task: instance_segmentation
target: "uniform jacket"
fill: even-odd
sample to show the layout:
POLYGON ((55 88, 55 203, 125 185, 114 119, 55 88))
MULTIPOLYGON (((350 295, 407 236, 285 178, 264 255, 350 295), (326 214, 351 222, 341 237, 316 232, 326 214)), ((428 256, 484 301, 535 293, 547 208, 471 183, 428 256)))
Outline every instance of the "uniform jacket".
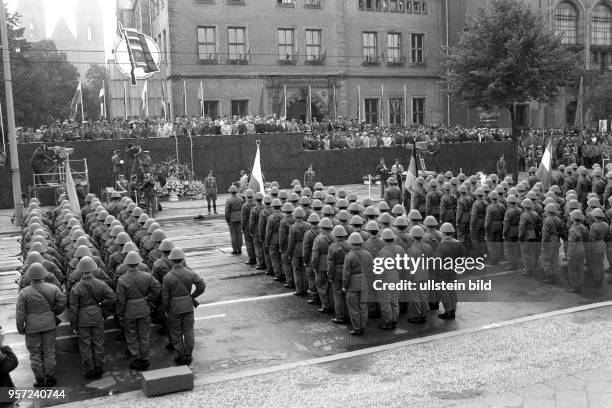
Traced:
POLYGON ((313 270, 320 272, 327 272, 328 265, 327 260, 329 248, 333 241, 330 232, 326 231, 322 231, 315 239, 313 245, 311 263, 313 270))
POLYGON ((99 304, 113 304, 116 300, 116 296, 110 286, 90 275, 90 277, 86 277, 80 280, 70 291, 70 319, 72 327, 90 327, 103 325, 104 318, 99 304))
POLYGON ((258 230, 260 241, 265 242, 267 223, 268 218, 273 214, 273 209, 269 206, 264 206, 264 208, 260 210, 259 217, 258 226, 258 230))
POLYGON ((440 223, 448 222, 454 224, 456 220, 457 199, 450 193, 446 193, 441 196, 440 202, 440 223))
POLYGON ((385 190, 384 199, 391 208, 396 205, 400 203, 402 199, 402 195, 401 191, 397 186, 393 185, 391 186, 390 186, 385 190))
POLYGON ((609 227, 607 223, 603 221, 597 220, 590 226, 589 233, 589 240, 588 249, 590 253, 594 253, 601 254, 605 252, 605 245, 604 241, 608 232, 609 227))
POLYGON ((559 243, 559 238, 563 236, 563 231, 565 227, 562 222, 561 218, 555 215, 549 215, 543 220, 542 227, 542 242, 546 242, 559 243))
POLYGON ((464 245, 457 240, 451 237, 445 236, 439 244, 437 249, 436 256, 442 259, 442 268, 435 268, 435 275, 436 279, 445 280, 453 280, 457 275, 454 268, 444 268, 445 264, 444 259, 449 258, 456 259, 465 257, 467 253, 464 245))
POLYGON ((194 307, 192 300, 204 293, 206 286, 204 280, 196 273, 192 270, 182 265, 174 265, 171 271, 164 277, 162 287, 162 306, 167 313, 172 314, 180 314, 192 312, 194 307), (195 291, 191 292, 193 286, 195 286, 195 291))
POLYGON ((320 229, 317 224, 317 226, 311 226, 311 229, 307 230, 304 234, 302 246, 302 255, 305 265, 311 265, 312 259, 312 251, 315 239, 318 235, 320 233, 320 229))
POLYGON ((568 234, 568 238, 567 255, 568 258, 583 257, 585 256, 585 243, 588 243, 589 236, 589 232, 587 228, 582 224, 574 223, 571 227, 568 234))
POLYGON ((520 221, 520 218, 522 211, 520 208, 515 206, 516 207, 510 207, 505 213, 504 217, 503 232, 503 238, 508 239, 518 238, 518 234, 520 221))
POLYGON ((345 240, 340 241, 336 241, 331 244, 328 251, 327 261, 327 265, 328 279, 336 281, 341 281, 343 276, 343 270, 344 260, 346 255, 351 249, 351 245, 345 240))
POLYGON ((311 229, 311 225, 303 220, 298 219, 294 224, 290 226, 288 238, 287 251, 293 258, 301 258, 303 253, 303 242, 305 234, 311 229))
POLYGON ((274 211, 272 215, 267 218, 267 222, 265 230, 265 247, 275 246, 279 245, 279 235, 280 223, 282 219, 283 215, 280 211, 274 211))
POLYGON ((245 234, 249 235, 251 234, 249 226, 249 221, 251 213, 252 208, 256 207, 255 206, 255 201, 253 200, 249 199, 242 205, 241 210, 241 223, 242 229, 245 234))
POLYGON ((248 220, 248 229, 252 236, 258 240, 260 240, 259 229, 259 223, 260 213, 264 208, 264 204, 261 202, 256 202, 252 208, 248 220))
POLYGON ((279 246, 281 251, 286 253, 287 252, 289 233, 290 227, 295 223, 296 219, 293 215, 289 214, 284 216, 284 218, 280 221, 279 232, 279 246))
POLYGON ((535 240, 537 237, 536 231, 536 227, 538 222, 538 216, 536 212, 531 210, 526 210, 520 215, 519 228, 519 232, 518 237, 520 241, 526 241, 535 240))
POLYGON ((161 292, 161 284, 149 273, 129 268, 128 272, 120 277, 117 284, 117 305, 116 309, 117 315, 125 319, 136 319, 145 317, 149 315, 150 311, 148 302, 157 302, 161 292))
POLYGON ((439 190, 434 190, 427 193, 426 198, 426 215, 431 215, 438 218, 440 213, 440 203, 442 194, 439 190))
MULTIPOLYGON (((421 241, 415 240, 415 241, 407 253, 409 257, 419 258, 420 257, 427 258, 433 256, 433 251, 431 247, 426 243, 421 241)), ((422 265, 414 271, 410 271, 415 282, 419 282, 428 280, 430 276, 429 271, 426 265, 422 265)))
POLYGON ((225 219, 227 223, 236 222, 241 222, 241 211, 243 203, 242 199, 233 193, 227 200, 225 206, 225 219))
POLYGON ((485 225, 485 233, 493 235, 501 234, 503 231, 503 225, 505 210, 504 206, 500 203, 494 202, 488 206, 486 210, 485 225))
POLYGON ((457 202, 456 223, 458 225, 462 223, 466 223, 470 222, 471 211, 473 204, 473 200, 467 196, 460 196, 457 202))
POLYGON ((417 185, 415 190, 412 195, 411 200, 411 204, 412 208, 417 209, 421 214, 425 213, 426 209, 426 196, 427 194, 423 186, 417 185))
POLYGON ((342 283, 342 288, 349 292, 357 292, 368 293, 368 299, 371 301, 376 299, 372 284, 375 278, 373 271, 373 257, 369 252, 359 248, 352 248, 350 252, 345 257, 343 266, 342 283))
MULTIPOLYGON (((380 251, 377 256, 379 258, 394 258, 398 255, 403 257, 406 253, 402 247, 393 243, 385 243, 383 247, 380 251)), ((395 267, 390 269, 384 268, 383 274, 378 277, 385 283, 396 283, 402 278, 408 278, 404 276, 404 271, 400 269, 396 269, 395 267)))
POLYGON ((161 284, 165 275, 171 270, 173 266, 173 262, 166 257, 161 258, 156 260, 153 265, 152 272, 153 277, 161 284))
POLYGON ((55 316, 61 314, 65 308, 66 304, 66 297, 57 286, 44 282, 33 282, 31 285, 25 288, 20 292, 17 300, 16 313, 16 323, 18 332, 22 334, 27 333, 37 333, 52 330, 56 328, 55 316))

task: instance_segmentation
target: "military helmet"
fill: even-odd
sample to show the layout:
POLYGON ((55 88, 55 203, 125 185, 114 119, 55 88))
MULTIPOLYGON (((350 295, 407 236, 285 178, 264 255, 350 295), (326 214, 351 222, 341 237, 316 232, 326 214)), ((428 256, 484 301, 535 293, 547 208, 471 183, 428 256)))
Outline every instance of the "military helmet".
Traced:
POLYGON ((316 199, 314 201, 313 199, 312 205, 311 205, 313 209, 319 209, 323 208, 324 205, 320 200, 316 199))
POLYGON ((336 204, 336 206, 340 209, 345 209, 349 207, 349 204, 347 200, 345 199, 339 199, 336 204))
POLYGON ((497 191, 491 191, 489 194, 489 199, 494 200, 498 200, 499 196, 499 195, 497 191))
POLYGON ((254 196, 254 191, 252 189, 248 188, 245 192, 245 197, 248 198, 253 198, 254 196))
POLYGON ((583 213, 580 209, 575 209, 570 212, 570 218, 573 220, 585 220, 585 217, 583 213))
POLYGON ((115 219, 116 218, 112 215, 108 215, 105 220, 104 223, 109 226, 110 226, 110 225, 115 219))
POLYGON ((145 213, 142 213, 138 218, 137 222, 141 224, 143 224, 149 219, 149 215, 145 213))
POLYGON ((137 251, 132 251, 128 252, 124 260, 124 263, 128 265, 137 265, 141 263, 142 259, 140 255, 137 251))
POLYGON ((458 192, 461 194, 466 194, 468 190, 466 186, 464 185, 460 185, 458 188, 458 192))
POLYGON ((324 202, 326 204, 335 204, 336 202, 336 198, 332 195, 329 194, 325 197, 324 202))
POLYGON ((390 177, 387 179, 387 183, 391 185, 396 185, 397 183, 397 178, 395 177, 390 177))
POLYGON ((138 218, 144 213, 141 207, 135 207, 133 211, 131 212, 131 216, 135 218, 138 218))
POLYGON ((605 215, 602 209, 600 208, 596 208, 591 212, 591 216, 597 218, 601 218, 601 219, 605 218, 605 215))
POLYGON ((381 212, 384 211, 389 211, 390 209, 390 208, 386 201, 381 201, 378 206, 378 208, 381 212))
POLYGON ((536 192, 532 190, 527 193, 526 197, 532 200, 537 200, 538 198, 538 196, 536 192))
POLYGON ((270 190, 270 195, 274 196, 278 196, 279 192, 279 188, 277 187, 272 187, 270 190))
POLYGON ((80 228, 75 230, 70 234, 70 237, 73 242, 77 240, 80 237, 86 235, 84 231, 80 228))
POLYGON ((589 200, 588 198, 587 205, 590 207, 594 207, 596 208, 600 206, 599 200, 596 198, 590 198, 589 200))
POLYGON ((392 209, 392 213, 397 216, 400 216, 404 214, 404 209, 403 205, 399 204, 396 204, 392 209))
POLYGON ((425 179, 423 177, 419 176, 418 176, 415 181, 416 184, 420 185, 424 185, 425 183, 425 179))
POLYGON ((312 197, 313 199, 324 200, 325 200, 326 195, 323 191, 319 190, 317 190, 313 193, 312 197))
POLYGON ((79 258, 81 258, 85 256, 92 256, 92 253, 89 247, 85 245, 81 245, 77 247, 74 254, 74 257, 79 258))
POLYGON ((335 213, 334 209, 329 205, 325 205, 322 210, 322 214, 325 216, 333 216, 335 213))
POLYGON ((368 231, 379 231, 379 226, 377 222, 373 221, 369 221, 366 225, 365 230, 368 231))
POLYGON ((36 242, 31 245, 29 252, 37 252, 41 254, 46 253, 47 251, 46 245, 44 243, 40 242, 36 242))
POLYGON ((368 206, 364 211, 364 215, 369 216, 374 216, 378 215, 378 213, 375 207, 371 206, 368 206))
POLYGON ((98 221, 104 221, 109 214, 106 210, 103 210, 98 213, 97 218, 98 221))
POLYGON ((324 187, 322 183, 320 182, 316 182, 314 186, 315 190, 322 190, 324 187))
POLYGON ((262 192, 258 191, 254 196, 256 201, 263 201, 264 197, 264 194, 262 192))
POLYGON ((294 185, 292 190, 294 193, 301 194, 303 190, 300 184, 295 184, 297 185, 294 185))
POLYGON ((278 194, 278 198, 280 199, 284 199, 284 200, 288 199, 289 195, 288 195, 287 191, 283 190, 280 190, 278 194))
POLYGON ((381 235, 381 239, 386 240, 395 240, 396 236, 394 232, 389 228, 385 228, 382 232, 381 235))
POLYGON ((48 272, 44 266, 39 262, 35 262, 29 265, 26 273, 28 277, 32 280, 42 280, 48 272))
POLYGON ((434 216, 428 215, 423 222, 424 225, 429 227, 433 227, 438 226, 438 223, 434 216))
POLYGON ((357 225, 361 226, 365 223, 364 222, 361 216, 357 215, 355 215, 350 219, 349 224, 352 225, 357 225))
POLYGON ((308 218, 307 221, 312 224, 317 224, 320 222, 320 218, 318 214, 314 213, 311 213, 308 218))
POLYGON ((273 200, 271 196, 269 195, 265 195, 263 199, 263 203, 269 205, 271 204, 273 200))
POLYGON ((97 265, 95 261, 89 256, 83 256, 78 262, 76 267, 76 271, 83 273, 90 273, 97 269, 97 265))
POLYGON ((87 236, 80 236, 76 241, 74 246, 78 248, 80 246, 85 246, 92 249, 93 245, 92 243, 87 236))
POLYGON ((348 221, 350 218, 350 214, 345 210, 340 210, 336 216, 337 219, 341 221, 348 221))
POLYGON ((280 209, 281 206, 283 205, 280 199, 278 198, 274 198, 271 203, 271 205, 272 207, 280 209))
POLYGON ((173 260, 181 260, 185 259, 184 251, 180 248, 178 247, 174 247, 171 251, 168 257, 168 259, 173 260))
POLYGON ((304 196, 308 197, 312 196, 312 190, 310 188, 306 187, 302 190, 301 194, 304 196))
POLYGON ((414 209, 410 211, 408 215, 408 219, 412 221, 417 220, 422 220, 422 216, 418 210, 414 209))
POLYGON ((159 248, 159 250, 164 251, 170 251, 173 247, 174 249, 174 242, 167 238, 161 241, 159 248))
POLYGON ((552 203, 548 203, 547 205, 546 203, 544 210, 548 213, 558 214, 559 212, 559 211, 556 204, 552 203))
POLYGON ((309 206, 311 204, 311 200, 306 196, 302 196, 299 201, 299 204, 303 206, 309 206))
POLYGON ((121 194, 119 192, 115 191, 114 190, 111 194, 110 198, 114 200, 115 199, 121 199, 121 194))
POLYGON ((293 212, 294 208, 292 204, 287 202, 282 206, 282 212, 287 213, 289 214, 293 212))
POLYGON ((332 222, 329 218, 325 217, 320 221, 319 226, 324 229, 331 229, 334 227, 332 222))
POLYGON ((354 212, 358 213, 362 211, 361 210, 360 205, 355 202, 354 202, 349 205, 348 210, 350 212, 354 212))
POLYGON ((338 197, 341 198, 346 198, 347 194, 347 193, 344 189, 340 189, 337 193, 338 197))
POLYGON ((394 226, 399 227, 406 227, 408 226, 408 222, 405 216, 398 216, 394 221, 394 226))
POLYGON ((132 202, 127 205, 126 211, 131 214, 132 211, 137 207, 135 203, 132 202))
POLYGON ((330 195, 334 196, 336 195, 336 191, 334 187, 329 187, 327 190, 327 194, 330 195))
POLYGON ((451 234, 455 232, 455 230, 452 224, 447 222, 446 222, 442 224, 439 231, 445 234, 451 234))
POLYGON ((298 194, 294 192, 291 192, 288 197, 288 201, 292 203, 298 203, 300 198, 298 194))
POLYGON ((572 199, 567 202, 567 209, 569 210, 573 210, 578 209, 580 208, 580 204, 576 199, 572 199))
POLYGON ((159 230, 155 230, 151 235, 151 240, 155 242, 160 242, 164 240, 167 236, 165 232, 161 229, 157 229, 159 230))
POLYGON ((125 232, 120 232, 115 239, 115 243, 121 245, 123 245, 131 241, 131 239, 129 235, 125 232))
POLYGON ((298 207, 293 210, 292 215, 297 218, 304 218, 305 214, 305 212, 303 208, 302 207, 298 207))
POLYGON ((527 198, 521 202, 521 206, 524 208, 530 209, 534 208, 534 205, 531 199, 527 198))
POLYGON ((335 237, 345 237, 348 235, 347 232, 344 227, 340 225, 336 225, 333 229, 332 232, 332 236, 335 237))
POLYGON ((518 199, 515 195, 511 194, 507 197, 506 202, 509 203, 518 203, 518 199))
POLYGON ((363 207, 366 208, 373 205, 373 200, 371 198, 367 197, 363 199, 361 204, 362 204, 363 207))
POLYGON ((238 192, 238 188, 234 185, 231 185, 228 190, 228 192, 232 194, 236 194, 238 192))
POLYGON ((418 226, 414 226, 410 231, 409 235, 414 238, 421 238, 425 235, 423 230, 420 226, 416 225, 418 226))
POLYGON ((364 242, 362 237, 360 233, 354 232, 349 236, 348 241, 348 243, 352 245, 360 245, 364 243, 364 242))
POLYGON ((382 213, 379 218, 378 221, 382 224, 389 224, 392 222, 392 218, 390 214, 388 213, 382 213))
POLYGON ((126 243, 125 244, 122 249, 122 253, 125 254, 132 251, 137 251, 138 253, 138 248, 134 242, 130 241, 126 243))
POLYGON ((357 195, 355 193, 351 193, 347 195, 346 199, 350 202, 356 202, 358 199, 357 195))

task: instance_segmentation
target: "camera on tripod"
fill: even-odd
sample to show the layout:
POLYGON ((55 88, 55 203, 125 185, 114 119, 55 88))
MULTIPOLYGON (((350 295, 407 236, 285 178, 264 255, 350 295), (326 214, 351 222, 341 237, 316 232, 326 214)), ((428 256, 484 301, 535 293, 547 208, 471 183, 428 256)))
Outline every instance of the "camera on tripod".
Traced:
POLYGON ((126 149, 126 155, 130 158, 134 158, 138 156, 142 153, 142 148, 141 146, 131 145, 130 143, 126 149))

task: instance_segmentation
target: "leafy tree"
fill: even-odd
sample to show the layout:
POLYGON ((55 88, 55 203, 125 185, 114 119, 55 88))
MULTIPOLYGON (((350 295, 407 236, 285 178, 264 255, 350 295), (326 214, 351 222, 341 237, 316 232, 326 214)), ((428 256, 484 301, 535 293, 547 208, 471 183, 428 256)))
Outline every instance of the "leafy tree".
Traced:
POLYGON ((607 82, 604 80, 596 81, 597 86, 585 86, 584 109, 585 112, 589 111, 592 118, 596 121, 600 119, 607 119, 612 117, 612 83, 607 82))
MULTIPOLYGON (((96 120, 100 118, 100 107, 99 92, 103 85, 105 86, 105 91, 108 92, 108 70, 102 65, 92 64, 86 73, 84 82, 83 97, 84 109, 87 120, 88 119, 96 120)), ((108 103, 106 109, 108 113, 108 103)))
POLYGON ((518 180, 518 133, 516 127, 514 106, 518 103, 533 101, 543 103, 552 102, 559 93, 562 87, 575 84, 581 72, 578 55, 562 45, 560 37, 548 29, 544 18, 520 0, 492 0, 488 8, 480 8, 461 35, 459 45, 448 50, 447 60, 450 97, 469 107, 506 108, 510 110, 515 148, 515 181, 518 180))

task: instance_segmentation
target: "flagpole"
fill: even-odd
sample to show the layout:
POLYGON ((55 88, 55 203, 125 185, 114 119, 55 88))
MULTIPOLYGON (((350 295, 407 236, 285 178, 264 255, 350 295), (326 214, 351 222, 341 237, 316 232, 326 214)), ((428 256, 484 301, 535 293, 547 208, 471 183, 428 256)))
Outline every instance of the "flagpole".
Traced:
POLYGON ((104 112, 104 118, 107 119, 108 119, 107 109, 106 102, 106 96, 105 85, 105 81, 103 81, 103 88, 104 92, 103 96, 104 112))
POLYGON ((283 85, 284 93, 283 101, 284 107, 284 114, 285 120, 287 117, 287 93, 286 84, 283 85))
POLYGON ((307 104, 306 116, 306 121, 307 123, 311 123, 312 121, 312 108, 311 106, 312 104, 311 87, 309 84, 308 91, 309 89, 307 104))
POLYGON ((334 117, 334 121, 337 122, 337 113, 336 96, 336 86, 334 83, 333 88, 333 99, 334 117))
POLYGON ((187 116, 187 104, 186 87, 186 81, 184 80, 183 79, 184 97, 184 115, 187 116))
POLYGON ((82 97, 83 91, 81 82, 79 82, 80 92, 80 100, 81 108, 82 120, 83 124, 85 122, 83 106, 83 99, 82 97))
POLYGON ((147 119, 149 117, 149 113, 148 94, 148 81, 145 81, 146 90, 145 97, 145 109, 147 119))
POLYGON ((380 121, 381 127, 384 126, 384 86, 381 82, 381 109, 380 111, 381 119, 380 121))
POLYGON ((361 97, 360 84, 358 80, 358 122, 360 123, 362 122, 361 111, 361 97))
POLYGON ((129 118, 128 117, 128 110, 127 91, 127 84, 125 80, 124 83, 124 103, 125 119, 129 118))
POLYGON ((404 95, 404 102, 403 106, 404 114, 404 127, 407 127, 408 120, 407 113, 407 92, 405 83, 403 87, 404 95))
POLYGON ((203 88, 203 84, 201 80, 200 83, 200 89, 201 93, 200 106, 200 116, 203 117, 204 115, 204 99, 203 88))
POLYGON ((3 118, 2 113, 2 109, 1 98, 0 101, 0 127, 2 139, 3 151, 6 156, 6 145, 5 136, 3 118))

